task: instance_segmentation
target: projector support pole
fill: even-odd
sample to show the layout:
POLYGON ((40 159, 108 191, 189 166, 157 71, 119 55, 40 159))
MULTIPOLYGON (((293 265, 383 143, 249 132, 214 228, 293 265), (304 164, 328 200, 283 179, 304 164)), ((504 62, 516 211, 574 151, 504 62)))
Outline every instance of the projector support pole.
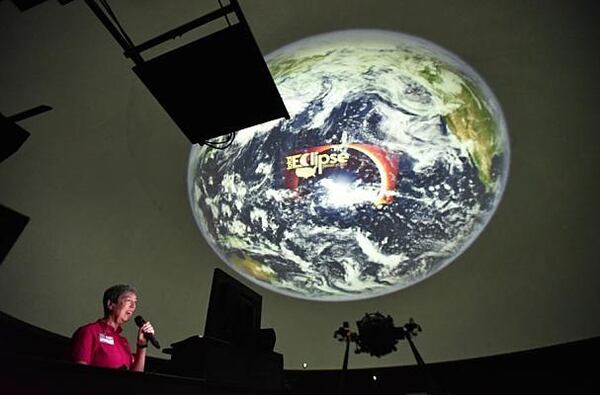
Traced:
POLYGON ((412 352, 416 360, 418 365, 424 367, 425 363, 412 340, 412 335, 408 334, 407 333, 406 338, 409 343, 412 352))
POLYGON ((96 2, 96 0, 84 0, 87 5, 123 49, 125 57, 131 58, 135 64, 139 66, 145 62, 140 53, 163 43, 169 40, 180 37, 185 33, 219 18, 224 17, 228 23, 227 14, 234 12, 239 23, 249 29, 246 19, 237 0, 230 0, 230 5, 222 6, 218 9, 159 35, 139 45, 135 45, 123 30, 120 31, 96 2))
POLYGON ((412 336, 410 332, 406 330, 405 337, 409 344, 412 352, 417 362, 418 366, 420 366, 422 370, 425 374, 427 382, 429 389, 429 393, 433 395, 438 395, 443 394, 440 387, 434 379, 430 371, 417 349, 416 346, 412 340, 412 336))
POLYGON ((339 389, 338 395, 344 395, 346 378, 347 374, 348 366, 349 352, 349 348, 351 339, 350 338, 350 334, 348 333, 345 340, 346 344, 345 347, 345 351, 342 369, 340 380, 339 389))
POLYGON ((101 8, 96 4, 95 0, 85 0, 85 2, 91 10, 105 27, 117 42, 123 49, 125 53, 129 57, 133 60, 136 65, 140 65, 144 63, 144 61, 139 52, 132 51, 132 46, 133 46, 127 38, 123 36, 119 30, 115 26, 101 8))
MULTIPOLYGON (((136 46, 128 48, 125 52, 126 57, 141 53, 159 45, 169 40, 175 39, 194 29, 206 24, 221 17, 226 17, 227 13, 236 12, 232 5, 232 4, 223 7, 193 20, 178 27, 161 34, 136 46)), ((242 21, 243 15, 240 10, 240 14, 236 14, 239 20, 242 21)))

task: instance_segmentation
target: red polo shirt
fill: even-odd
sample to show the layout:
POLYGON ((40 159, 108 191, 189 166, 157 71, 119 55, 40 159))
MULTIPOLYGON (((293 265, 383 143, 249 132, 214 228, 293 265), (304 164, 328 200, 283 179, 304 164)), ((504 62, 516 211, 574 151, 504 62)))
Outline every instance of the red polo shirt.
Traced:
POLYGON ((72 338, 71 349, 71 357, 74 362, 84 362, 93 366, 122 369, 130 369, 133 362, 133 358, 130 347, 126 338, 120 335, 122 328, 114 329, 101 320, 99 320, 77 329, 72 338))

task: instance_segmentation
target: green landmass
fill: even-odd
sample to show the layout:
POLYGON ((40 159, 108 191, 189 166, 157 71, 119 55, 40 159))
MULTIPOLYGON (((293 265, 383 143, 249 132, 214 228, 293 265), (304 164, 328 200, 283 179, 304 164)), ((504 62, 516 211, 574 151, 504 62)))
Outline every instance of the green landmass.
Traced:
MULTIPOLYGON (((245 254, 239 252, 229 256, 229 262, 253 277, 264 282, 272 283, 274 281, 278 280, 277 274, 266 265, 263 263, 245 254)), ((242 250, 248 247, 248 242, 241 238, 233 236, 227 236, 223 238, 223 245, 235 249, 242 250)))
POLYGON ((443 117, 450 131, 456 135, 462 143, 470 140, 473 144, 468 147, 471 158, 478 171, 479 178, 488 190, 493 189, 495 185, 492 174, 492 163, 494 156, 500 153, 502 148, 498 141, 498 125, 488 107, 477 98, 482 96, 478 88, 457 70, 445 71, 438 62, 434 62, 434 66, 427 66, 419 71, 420 76, 430 83, 435 91, 439 93, 446 103, 461 103, 456 109, 443 117), (442 72, 449 72, 459 77, 462 82, 461 93, 450 95, 434 87, 443 82, 442 72))
POLYGON ((234 265, 253 277, 254 278, 264 282, 271 283, 279 278, 274 271, 264 264, 256 260, 249 256, 244 255, 240 256, 234 255, 230 256, 230 260, 234 265))
POLYGON ((268 66, 274 80, 298 73, 302 73, 305 71, 310 69, 314 64, 318 63, 330 54, 324 54, 322 55, 316 55, 297 58, 293 58, 277 59, 270 62, 268 66))
POLYGON ((459 108, 444 116, 444 118, 450 130, 462 141, 473 141, 474 143, 469 149, 472 159, 478 170, 479 178, 488 190, 493 188, 495 184, 492 175, 492 163, 494 156, 500 153, 501 147, 498 143, 498 127, 495 119, 486 106, 481 103, 477 98, 474 87, 469 82, 465 82, 460 93, 454 99, 458 99, 462 104, 459 108))

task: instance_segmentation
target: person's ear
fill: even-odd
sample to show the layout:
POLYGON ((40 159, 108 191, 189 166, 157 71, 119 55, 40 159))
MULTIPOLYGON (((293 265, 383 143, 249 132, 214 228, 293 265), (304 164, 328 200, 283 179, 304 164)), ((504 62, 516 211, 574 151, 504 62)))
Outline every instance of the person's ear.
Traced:
POLYGON ((109 299, 108 301, 107 299, 107 307, 109 311, 112 311, 114 307, 115 304, 109 299))

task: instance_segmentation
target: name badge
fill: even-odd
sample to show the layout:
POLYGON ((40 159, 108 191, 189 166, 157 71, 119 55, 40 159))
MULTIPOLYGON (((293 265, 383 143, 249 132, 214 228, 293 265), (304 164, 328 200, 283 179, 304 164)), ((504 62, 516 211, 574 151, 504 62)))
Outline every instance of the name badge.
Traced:
POLYGON ((108 336, 101 333, 99 335, 99 339, 100 343, 106 343, 104 344, 114 345, 114 339, 112 336, 108 336))

